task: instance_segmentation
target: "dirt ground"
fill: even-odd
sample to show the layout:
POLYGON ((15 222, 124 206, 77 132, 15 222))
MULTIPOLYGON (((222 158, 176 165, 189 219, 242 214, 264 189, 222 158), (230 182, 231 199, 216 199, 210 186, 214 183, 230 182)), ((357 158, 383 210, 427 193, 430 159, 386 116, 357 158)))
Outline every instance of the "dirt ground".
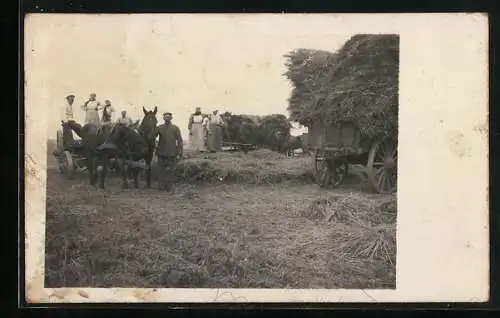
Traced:
MULTIPOLYGON (((336 249, 339 233, 350 233, 350 225, 305 217, 313 202, 332 195, 332 190, 320 190, 313 184, 286 183, 271 185, 242 185, 238 184, 196 185, 178 184, 171 194, 152 189, 121 189, 117 179, 109 180, 106 191, 88 187, 86 175, 79 176, 74 180, 67 180, 55 171, 49 169, 47 180, 46 287, 79 286, 108 287, 288 288, 395 288, 395 264, 382 260, 371 260, 366 257, 347 256, 336 249)), ((384 196, 346 190, 334 190, 337 196, 354 198, 372 206, 388 199, 384 196)))

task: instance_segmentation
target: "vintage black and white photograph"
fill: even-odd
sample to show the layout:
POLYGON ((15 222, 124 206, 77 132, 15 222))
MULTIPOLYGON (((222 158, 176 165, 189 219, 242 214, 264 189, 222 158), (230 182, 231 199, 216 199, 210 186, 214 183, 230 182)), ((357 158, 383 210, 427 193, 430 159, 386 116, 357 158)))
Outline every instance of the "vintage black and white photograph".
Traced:
POLYGON ((348 29, 319 29, 314 33, 299 23, 280 18, 280 27, 273 28, 272 18, 256 20, 250 15, 207 15, 203 18, 192 15, 61 15, 29 39, 34 49, 28 52, 37 63, 37 74, 27 78, 47 106, 43 120, 47 134, 38 141, 46 143, 43 288, 339 289, 366 290, 396 290, 396 270, 398 266, 398 148, 400 101, 400 43, 405 37, 398 32, 354 32, 348 29))

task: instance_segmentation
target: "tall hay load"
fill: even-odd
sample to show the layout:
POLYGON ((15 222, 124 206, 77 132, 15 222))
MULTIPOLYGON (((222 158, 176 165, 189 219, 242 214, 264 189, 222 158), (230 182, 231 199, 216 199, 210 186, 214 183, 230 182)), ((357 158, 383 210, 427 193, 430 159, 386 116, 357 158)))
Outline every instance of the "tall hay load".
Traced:
POLYGON ((287 59, 286 65, 288 70, 284 75, 291 81, 293 88, 289 101, 288 110, 290 114, 290 120, 296 121, 308 127, 309 131, 309 139, 312 144, 320 144, 327 133, 328 129, 346 123, 354 125, 360 134, 356 138, 359 142, 360 147, 368 150, 372 146, 374 141, 392 138, 397 146, 398 122, 398 89, 399 67, 399 35, 354 35, 335 53, 324 51, 301 49, 293 51, 286 55, 287 59))

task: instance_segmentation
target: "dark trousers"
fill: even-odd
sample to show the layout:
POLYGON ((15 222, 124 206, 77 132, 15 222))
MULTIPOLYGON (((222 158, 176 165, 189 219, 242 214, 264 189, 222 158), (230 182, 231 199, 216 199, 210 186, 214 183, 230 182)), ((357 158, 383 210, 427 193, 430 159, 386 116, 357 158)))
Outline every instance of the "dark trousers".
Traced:
POLYGON ((159 189, 164 190, 171 190, 173 183, 173 174, 176 162, 176 156, 163 156, 157 155, 158 159, 159 177, 158 179, 159 189))

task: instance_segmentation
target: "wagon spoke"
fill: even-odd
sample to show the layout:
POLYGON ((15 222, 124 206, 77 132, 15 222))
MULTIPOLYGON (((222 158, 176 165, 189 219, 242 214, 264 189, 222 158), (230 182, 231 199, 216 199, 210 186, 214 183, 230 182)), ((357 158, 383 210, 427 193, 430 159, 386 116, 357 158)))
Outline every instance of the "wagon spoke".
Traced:
MULTIPOLYGON (((382 153, 382 152, 377 151, 375 154, 374 162, 383 162, 385 158, 383 154, 382 153)), ((380 147, 379 148, 380 150, 380 147)))
POLYGON ((377 177, 383 174, 384 173, 384 169, 383 167, 379 167, 378 169, 377 167, 375 174, 377 177))
POLYGON ((392 189, 393 185, 392 184, 392 174, 389 175, 385 174, 383 175, 385 175, 384 190, 388 190, 392 189))
POLYGON ((391 181, 390 186, 392 190, 396 185, 397 177, 397 176, 394 172, 391 172, 390 183, 391 181))
POLYGON ((394 147, 392 148, 391 157, 396 158, 397 158, 397 147, 394 147))
POLYGON ((381 158, 384 159, 386 156, 386 148, 387 144, 386 143, 382 143, 379 148, 378 154, 379 153, 381 158))
POLYGON ((396 189, 397 187, 397 168, 393 168, 388 172, 390 172, 389 176, 390 184, 390 189, 387 189, 391 191, 396 189))
POLYGON ((384 170, 380 169, 379 172, 381 173, 376 173, 381 177, 377 178, 378 180, 378 185, 380 189, 383 189, 383 186, 386 180, 386 176, 384 172, 384 170))

